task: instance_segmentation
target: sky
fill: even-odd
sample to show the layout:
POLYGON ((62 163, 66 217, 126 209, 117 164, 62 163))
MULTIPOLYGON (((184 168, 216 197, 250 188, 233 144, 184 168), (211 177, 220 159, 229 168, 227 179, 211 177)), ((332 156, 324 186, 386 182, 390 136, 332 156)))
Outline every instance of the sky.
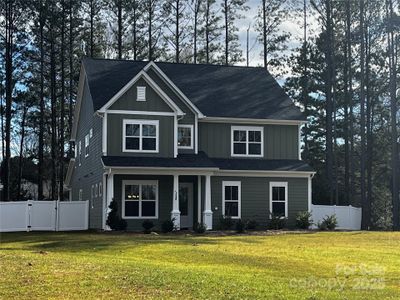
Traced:
MULTIPOLYGON (((239 38, 244 57, 246 57, 246 42, 247 30, 250 24, 249 39, 249 47, 252 47, 257 37, 257 32, 255 32, 254 26, 256 22, 256 17, 262 0, 248 0, 247 5, 251 8, 247 11, 243 10, 241 13, 245 17, 236 21, 236 25, 239 29, 239 38)), ((291 33, 291 37, 288 43, 289 50, 294 49, 299 46, 299 41, 303 34, 303 29, 301 25, 302 21, 301 15, 297 18, 290 17, 281 24, 281 30, 291 33)), ((250 51, 249 58, 249 66, 259 66, 263 64, 262 53, 262 45, 257 42, 254 48, 250 51)), ((307 17, 309 26, 316 30, 318 25, 315 15, 308 13, 307 17)), ((292 0, 293 3, 302 7, 303 3, 303 0, 292 0)), ((239 63, 241 65, 246 65, 246 61, 239 63)))

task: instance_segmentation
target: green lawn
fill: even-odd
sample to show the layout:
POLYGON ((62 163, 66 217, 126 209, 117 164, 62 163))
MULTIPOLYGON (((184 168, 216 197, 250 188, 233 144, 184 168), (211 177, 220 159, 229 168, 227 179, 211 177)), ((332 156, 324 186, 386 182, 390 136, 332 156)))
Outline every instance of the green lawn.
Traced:
POLYGON ((70 299, 167 298, 179 298, 184 299, 197 298, 220 299, 238 298, 287 299, 400 299, 400 233, 380 232, 328 232, 304 234, 284 234, 264 236, 208 236, 172 235, 162 236, 130 234, 96 233, 36 233, 10 233, 0 235, 0 299, 30 299, 45 298, 70 299))

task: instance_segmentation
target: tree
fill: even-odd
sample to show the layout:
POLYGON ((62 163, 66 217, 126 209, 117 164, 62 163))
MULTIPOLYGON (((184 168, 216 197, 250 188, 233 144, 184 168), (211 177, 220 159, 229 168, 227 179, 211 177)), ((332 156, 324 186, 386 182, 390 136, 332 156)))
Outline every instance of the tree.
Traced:
POLYGON ((256 20, 255 29, 258 33, 258 39, 263 47, 262 55, 263 59, 264 67, 268 69, 269 66, 278 68, 282 65, 282 61, 280 58, 282 54, 287 48, 287 43, 290 36, 288 32, 281 30, 281 26, 285 19, 288 13, 287 5, 286 1, 276 0, 262 0, 256 20))
POLYGON ((225 65, 232 64, 236 62, 243 61, 242 54, 240 47, 238 33, 237 35, 238 29, 234 22, 238 19, 243 18, 243 15, 240 13, 249 9, 249 7, 245 5, 248 0, 224 0, 221 4, 222 10, 224 17, 224 28, 225 32, 224 41, 225 45, 224 60, 225 65))
POLYGON ((218 53, 221 48, 220 37, 221 39, 222 29, 220 25, 221 18, 218 14, 215 8, 216 0, 204 0, 202 11, 204 20, 203 25, 199 30, 199 36, 201 37, 199 40, 201 47, 198 53, 199 61, 207 64, 214 63, 218 62, 218 53))
POLYGON ((169 0, 164 3, 163 10, 165 15, 169 16, 166 20, 166 28, 168 32, 166 35, 166 39, 168 43, 172 48, 174 52, 174 61, 179 64, 182 54, 188 45, 187 39, 189 35, 187 28, 189 21, 187 13, 187 9, 189 4, 188 0, 169 0))

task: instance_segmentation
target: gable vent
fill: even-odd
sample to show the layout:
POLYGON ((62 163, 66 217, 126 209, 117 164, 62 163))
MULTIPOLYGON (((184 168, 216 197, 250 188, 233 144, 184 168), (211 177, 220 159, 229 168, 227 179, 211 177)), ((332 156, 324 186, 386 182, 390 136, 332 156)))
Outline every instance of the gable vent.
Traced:
POLYGON ((137 101, 146 101, 146 87, 144 86, 138 86, 137 89, 137 101))

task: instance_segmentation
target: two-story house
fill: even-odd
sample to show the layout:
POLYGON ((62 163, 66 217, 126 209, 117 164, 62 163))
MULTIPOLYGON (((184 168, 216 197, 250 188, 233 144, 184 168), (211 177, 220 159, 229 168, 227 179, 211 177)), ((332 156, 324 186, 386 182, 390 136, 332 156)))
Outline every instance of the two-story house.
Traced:
POLYGON ((300 111, 268 72, 264 68, 148 62, 96 59, 84 59, 81 68, 72 137, 76 146, 75 157, 69 164, 66 181, 71 190, 71 200, 90 200, 89 227, 104 229, 111 199, 117 200, 121 217, 127 220, 129 230, 140 230, 143 220, 152 219, 158 228, 163 220, 173 219, 178 228, 192 228, 195 222, 202 222, 210 229, 217 227, 220 217, 228 215, 235 219, 253 219, 265 225, 271 213, 288 217, 288 226, 293 225, 296 212, 310 210, 313 170, 300 159, 300 126, 306 121, 300 111))

